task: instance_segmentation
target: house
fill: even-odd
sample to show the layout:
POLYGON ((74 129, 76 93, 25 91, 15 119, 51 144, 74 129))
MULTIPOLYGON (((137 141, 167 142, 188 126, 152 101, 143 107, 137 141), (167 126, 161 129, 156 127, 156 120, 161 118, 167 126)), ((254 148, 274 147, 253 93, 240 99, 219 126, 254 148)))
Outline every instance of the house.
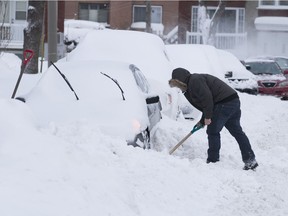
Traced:
MULTIPOLYGON (((198 22, 199 8, 199 0, 184 1, 180 0, 163 1, 149 0, 127 0, 123 1, 107 0, 82 0, 74 1, 58 1, 58 16, 63 18, 58 26, 61 32, 61 22, 63 25, 63 19, 74 19, 95 21, 104 24, 107 28, 146 31, 146 15, 151 5, 151 32, 157 34, 167 43, 202 43, 200 30, 198 22)), ((262 55, 267 54, 288 56, 288 20, 288 1, 276 0, 255 0, 237 1, 233 0, 227 2, 221 21, 217 28, 216 39, 214 45, 218 48, 227 50, 232 52, 239 58, 243 58, 254 55, 262 55)), ((25 19, 27 12, 27 1, 18 1, 3 1, 8 3, 9 10, 4 19, 4 26, 1 26, 0 41, 0 46, 6 45, 8 49, 21 49, 23 38, 22 32, 24 27, 25 19)), ((207 12, 211 18, 217 8, 219 1, 205 1, 207 5, 207 12)))
MULTIPOLYGON (((218 48, 228 50, 235 54, 239 58, 244 58, 252 55, 284 55, 288 56, 288 1, 274 0, 250 0, 245 1, 227 1, 224 13, 218 26, 215 43, 214 45, 218 48)), ((179 19, 178 23, 179 27, 178 38, 178 43, 201 43, 201 36, 198 21, 197 21, 199 5, 198 1, 179 1, 179 19)), ((220 1, 207 1, 207 11, 211 18, 217 7, 219 2, 220 1)))
MULTIPOLYGON (((217 48, 233 51, 239 47, 243 48, 243 45, 246 45, 247 39, 247 32, 245 26, 245 11, 246 1, 227 1, 224 13, 221 17, 217 28, 217 32, 214 44, 217 48)), ((193 1, 180 1, 179 6, 179 34, 178 43, 188 43, 197 44, 202 43, 202 35, 200 32, 200 28, 198 20, 198 16, 200 15, 201 11, 199 11, 199 2, 193 1)), ((211 19, 217 9, 219 1, 210 1, 206 2, 207 10, 207 14, 209 17, 211 19)))
MULTIPOLYGON (((146 10, 148 3, 152 6, 151 15, 151 25, 153 33, 160 35, 168 43, 192 43, 196 44, 201 43, 201 35, 198 22, 199 8, 199 0, 181 1, 101 1, 83 1, 66 2, 65 19, 74 19, 93 20, 98 22, 105 23, 107 27, 114 29, 131 29, 144 31, 146 26, 146 10)), ((288 1, 274 0, 248 0, 246 1, 227 1, 226 7, 217 30, 216 39, 214 45, 218 48, 228 50, 240 58, 244 58, 247 56, 264 54, 283 55, 288 55, 287 40, 283 39, 288 37, 288 1), (272 40, 266 38, 277 38, 277 43, 272 40)), ((207 12, 211 17, 218 7, 219 1, 206 1, 207 7, 207 12)))
MULTIPOLYGON (((15 0, 9 0, 11 1, 5 0, 7 1, 0 1, 0 51, 4 50, 10 52, 12 52, 20 56, 21 56, 23 51, 24 35, 23 30, 27 27, 28 23, 27 22, 28 0, 17 1, 15 0)), ((58 1, 58 25, 57 23, 58 32, 64 32, 64 15, 63 11, 65 10, 65 1, 58 1)), ((45 23, 43 23, 45 29, 44 34, 46 42, 47 40, 47 26, 48 22, 47 20, 47 16, 45 16, 45 23)), ((47 6, 46 10, 45 14, 47 14, 47 6)))
POLYGON ((178 1, 130 1, 117 1, 113 0, 99 1, 96 0, 92 1, 85 1, 66 1, 65 16, 66 19, 75 19, 95 21, 103 24, 107 27, 113 29, 120 29, 145 31, 146 27, 146 8, 148 8, 148 2, 151 6, 151 23, 152 33, 157 34, 162 37, 170 32, 174 28, 178 25, 178 1))
POLYGON ((0 49, 3 50, 10 50, 15 52, 16 53, 22 53, 24 36, 23 33, 24 28, 27 24, 26 19, 27 15, 28 1, 0 1, 0 49))
POLYGON ((257 8, 258 12, 258 16, 255 19, 255 28, 257 33, 257 37, 256 45, 258 54, 272 55, 283 55, 288 56, 288 39, 287 41, 288 35, 288 1, 277 0, 273 0, 269 1, 260 0, 257 8))

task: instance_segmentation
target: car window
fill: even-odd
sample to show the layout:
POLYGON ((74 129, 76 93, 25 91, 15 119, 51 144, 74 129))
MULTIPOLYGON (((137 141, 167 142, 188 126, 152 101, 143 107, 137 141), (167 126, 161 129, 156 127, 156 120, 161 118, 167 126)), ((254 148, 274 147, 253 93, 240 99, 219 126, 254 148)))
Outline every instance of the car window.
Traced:
POLYGON ((282 58, 275 58, 275 60, 279 65, 281 68, 288 68, 288 59, 282 58))
POLYGON ((147 93, 149 92, 149 86, 148 82, 145 77, 142 73, 135 65, 131 64, 129 67, 132 72, 133 75, 136 82, 136 83, 141 90, 142 92, 147 93))

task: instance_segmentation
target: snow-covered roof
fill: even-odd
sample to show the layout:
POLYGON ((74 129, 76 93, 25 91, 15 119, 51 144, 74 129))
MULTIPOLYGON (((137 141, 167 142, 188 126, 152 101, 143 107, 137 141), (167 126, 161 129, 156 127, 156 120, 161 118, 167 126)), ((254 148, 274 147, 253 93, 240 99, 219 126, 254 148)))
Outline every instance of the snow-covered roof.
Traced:
POLYGON ((262 17, 257 17, 255 20, 255 26, 257 30, 268 31, 288 31, 288 17, 278 17, 264 16, 262 17))

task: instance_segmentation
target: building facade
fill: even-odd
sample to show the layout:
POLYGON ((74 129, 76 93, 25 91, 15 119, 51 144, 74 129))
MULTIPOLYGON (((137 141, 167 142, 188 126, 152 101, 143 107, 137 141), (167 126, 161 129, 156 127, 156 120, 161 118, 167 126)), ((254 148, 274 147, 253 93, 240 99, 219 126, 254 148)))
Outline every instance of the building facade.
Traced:
MULTIPOLYGON (((276 0, 256 0, 252 1, 227 1, 225 11, 217 28, 216 39, 214 45, 218 48, 228 50, 235 54, 238 58, 245 58, 249 56, 262 55, 283 55, 288 56, 288 41, 284 38, 288 38, 288 1, 276 0)), ((179 27, 178 38, 178 43, 201 43, 201 35, 198 20, 199 3, 195 1, 179 1, 179 19, 178 23, 179 27)), ((206 1, 207 7, 207 14, 212 17, 220 1, 206 1)))
POLYGON ((27 16, 28 2, 26 1, 1 1, 0 4, 0 48, 3 49, 13 50, 16 52, 19 50, 23 49, 23 41, 24 39, 23 30, 27 24, 26 20, 27 16))
MULTIPOLYGON (((23 30, 28 26, 27 20, 28 2, 27 0, 18 1, 10 0, 11 1, 5 0, 7 1, 0 1, 0 51, 2 50, 12 52, 21 55, 23 50, 24 34, 23 30)), ((59 33, 64 32, 64 15, 63 11, 65 11, 65 1, 58 1, 58 18, 57 29, 59 33)), ((44 24, 43 22, 44 29, 44 33, 45 41, 47 41, 47 26, 48 22, 47 17, 47 4, 44 6, 46 7, 44 17, 45 15, 44 24)))
POLYGON ((258 14, 255 20, 255 26, 256 36, 257 40, 255 44, 257 45, 256 48, 257 53, 268 55, 279 55, 288 56, 288 39, 287 41, 288 35, 288 1, 280 0, 269 0, 271 1, 264 0, 260 0, 257 9, 258 14))
MULTIPOLYGON (((198 0, 189 0, 185 1, 179 0, 164 1, 144 0, 128 0, 124 1, 106 0, 88 0, 66 1, 58 1, 58 26, 59 32, 64 32, 64 19, 74 19, 95 21, 103 24, 108 28, 114 29, 146 31, 146 21, 148 9, 151 7, 151 18, 150 20, 152 32, 160 36, 167 43, 203 43, 201 36, 198 17, 200 13, 198 0)), ((255 55, 284 55, 288 56, 288 43, 286 39, 288 35, 288 1, 282 0, 248 0, 246 1, 227 1, 225 11, 217 28, 216 38, 214 45, 218 48, 228 50, 240 58, 255 55)), ((26 21, 28 1, 18 1, 0 1, 9 4, 4 7, 1 5, 0 11, 2 15, 5 7, 5 17, 0 16, 0 20, 2 24, 0 28, 0 47, 10 49, 20 49, 23 45, 23 28, 27 25, 26 21)), ((207 6, 207 12, 208 16, 212 17, 218 7, 219 1, 205 1, 207 6)))
MULTIPOLYGON (((146 27, 146 15, 147 1, 115 1, 111 0, 105 1, 89 1, 81 0, 79 1, 66 1, 65 16, 66 19, 73 19, 88 20, 98 22, 103 24, 107 27, 113 29, 121 29, 128 30, 128 29, 144 31, 146 27)), ((150 1, 151 9, 151 22, 152 32, 157 34, 160 36, 165 35, 178 25, 178 9, 179 1, 150 1)))

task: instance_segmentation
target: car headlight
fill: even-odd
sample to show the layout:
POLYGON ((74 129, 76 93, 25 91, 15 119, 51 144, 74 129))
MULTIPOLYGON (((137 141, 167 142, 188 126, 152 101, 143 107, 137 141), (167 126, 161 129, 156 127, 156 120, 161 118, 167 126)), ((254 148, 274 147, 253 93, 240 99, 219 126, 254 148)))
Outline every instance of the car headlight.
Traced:
POLYGON ((139 121, 135 119, 132 121, 133 131, 135 134, 136 134, 140 133, 141 129, 141 125, 139 121))
POLYGON ((288 81, 284 81, 279 83, 279 87, 283 87, 288 86, 288 81))

